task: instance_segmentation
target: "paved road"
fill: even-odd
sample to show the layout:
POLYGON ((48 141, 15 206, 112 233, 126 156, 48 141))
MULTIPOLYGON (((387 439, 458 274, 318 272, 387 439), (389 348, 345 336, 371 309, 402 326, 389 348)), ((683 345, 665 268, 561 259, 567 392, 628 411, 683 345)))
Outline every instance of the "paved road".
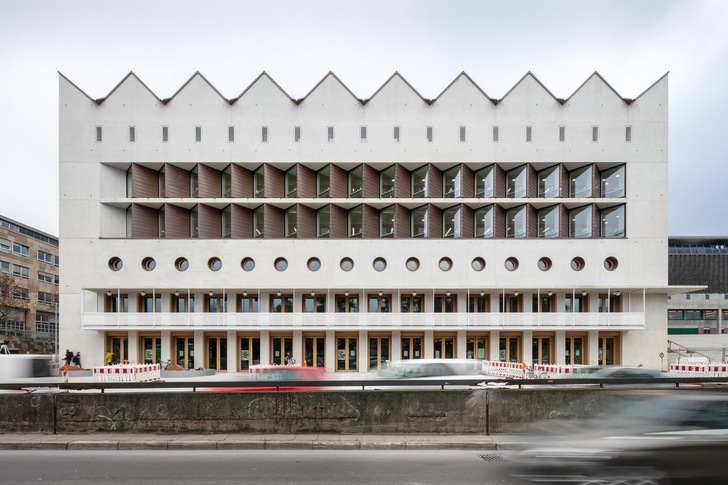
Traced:
POLYGON ((306 450, 302 451, 14 451, 3 451, 0 455, 0 482, 7 483, 97 484, 102 483, 205 484, 241 484, 322 485, 391 484, 414 485, 470 484, 487 485, 521 485, 520 481, 510 478, 507 469, 507 452, 445 451, 377 451, 306 450))

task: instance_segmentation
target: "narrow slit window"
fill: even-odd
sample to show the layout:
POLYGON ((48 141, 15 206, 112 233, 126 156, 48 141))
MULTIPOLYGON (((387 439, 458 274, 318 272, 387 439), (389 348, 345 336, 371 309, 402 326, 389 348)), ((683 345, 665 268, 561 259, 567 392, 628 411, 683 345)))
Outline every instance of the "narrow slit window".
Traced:
POLYGON ((559 126, 559 142, 565 142, 566 134, 566 127, 564 126, 559 126))
POLYGON ((426 138, 427 142, 432 142, 433 140, 433 127, 431 126, 427 126, 426 129, 426 138))
POLYGON ((632 142, 632 126, 626 126, 625 129, 625 142, 632 142))
POLYGON ((493 126, 492 129, 492 141, 495 142, 499 142, 499 126, 493 126))
POLYGON ((599 127, 597 126, 592 126, 592 142, 598 142, 599 140, 599 127))
POLYGON ((135 142, 135 126, 129 126, 129 142, 135 142))
POLYGON ((200 126, 196 126, 195 129, 195 141, 197 142, 201 142, 202 140, 202 127, 200 126))
POLYGON ((360 142, 367 142, 367 126, 361 126, 360 129, 360 142))
POLYGON ((235 140, 235 126, 228 126, 228 142, 234 142, 235 140))
POLYGON ((397 143, 400 142, 400 127, 398 126, 394 126, 393 129, 393 142, 397 143))
POLYGON ((169 140, 169 130, 168 126, 163 126, 162 129, 162 142, 168 142, 169 140))
POLYGON ((532 142, 532 127, 530 126, 526 126, 526 142, 532 142))
POLYGON ((466 140, 466 127, 464 126, 460 126, 459 129, 459 141, 461 142, 465 142, 466 140))
POLYGON ((329 126, 328 128, 327 126, 327 139, 329 143, 333 143, 334 141, 334 128, 333 126, 329 126))
POLYGON ((266 126, 262 126, 261 129, 261 142, 266 143, 268 142, 268 127, 266 126))
POLYGON ((296 143, 300 143, 301 139, 301 127, 299 126, 295 126, 294 129, 294 142, 296 143))
POLYGON ((103 127, 101 126, 96 126, 96 142, 102 142, 103 140, 103 127))

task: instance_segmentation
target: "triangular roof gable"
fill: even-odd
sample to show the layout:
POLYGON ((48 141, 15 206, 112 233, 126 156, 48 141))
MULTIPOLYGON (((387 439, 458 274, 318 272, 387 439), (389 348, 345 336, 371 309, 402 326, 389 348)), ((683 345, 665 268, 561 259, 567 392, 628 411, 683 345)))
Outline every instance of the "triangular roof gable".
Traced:
POLYGON ((528 80, 532 80, 546 92, 549 96, 560 104, 564 104, 565 100, 558 98, 529 70, 500 100, 495 100, 496 104, 502 102, 522 84, 528 80))
POLYGON ((230 100, 231 104, 236 102, 245 95, 257 84, 262 81, 266 80, 276 87, 285 97, 294 102, 298 103, 300 100, 295 100, 290 96, 286 92, 265 70, 260 75, 243 90, 239 96, 230 100))
POLYGON ((136 81, 147 91, 156 99, 161 102, 164 102, 132 71, 131 71, 104 97, 93 100, 99 105, 107 99, 112 96, 114 92, 127 82, 130 78, 136 81))
POLYGON ((352 91, 331 71, 329 71, 303 98, 297 101, 297 103, 301 103, 307 99, 317 91, 327 80, 331 78, 340 86, 347 92, 356 100, 363 104, 366 102, 363 99, 356 97, 352 91))
POLYGON ((596 71, 586 79, 567 99, 567 101, 572 99, 590 82, 595 78, 606 86, 615 94, 615 96, 627 104, 631 104, 632 100, 627 98, 623 98, 599 73, 596 71))
POLYGON ((365 103, 370 101, 376 97, 378 93, 391 83, 396 78, 403 83, 420 99, 428 104, 432 104, 432 100, 426 99, 397 71, 395 71, 372 95, 372 96, 364 101, 365 103))
POLYGON ((668 77, 669 71, 662 76, 652 84, 635 98, 631 101, 634 102, 638 100, 649 91, 668 77))
POLYGON ((472 80, 463 70, 459 75, 454 78, 448 85, 437 97, 433 99, 433 102, 438 101, 455 85, 461 83, 468 83, 465 85, 472 87, 478 92, 486 99, 496 105, 496 100, 488 96, 479 85, 472 80))
POLYGON ((168 104, 170 102, 179 94, 194 80, 198 78, 202 81, 214 92, 222 99, 227 102, 231 104, 231 101, 223 96, 199 71, 196 71, 171 97, 161 100, 164 104, 168 104))
POLYGON ((68 83, 68 84, 74 88, 81 94, 89 100, 93 102, 96 102, 96 100, 90 96, 85 92, 81 89, 67 77, 59 71, 58 72, 59 76, 68 83))

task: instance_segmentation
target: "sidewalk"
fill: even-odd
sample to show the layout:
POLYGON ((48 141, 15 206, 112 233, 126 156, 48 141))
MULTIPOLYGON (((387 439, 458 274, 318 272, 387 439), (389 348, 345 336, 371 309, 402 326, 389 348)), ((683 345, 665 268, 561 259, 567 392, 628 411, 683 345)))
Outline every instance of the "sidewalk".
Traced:
POLYGON ((506 435, 487 436, 481 435, 379 435, 375 434, 357 435, 312 434, 278 434, 274 435, 254 434, 186 434, 172 435, 117 433, 72 434, 11 433, 0 435, 0 450, 318 450, 488 450, 512 450, 519 442, 518 437, 506 435))

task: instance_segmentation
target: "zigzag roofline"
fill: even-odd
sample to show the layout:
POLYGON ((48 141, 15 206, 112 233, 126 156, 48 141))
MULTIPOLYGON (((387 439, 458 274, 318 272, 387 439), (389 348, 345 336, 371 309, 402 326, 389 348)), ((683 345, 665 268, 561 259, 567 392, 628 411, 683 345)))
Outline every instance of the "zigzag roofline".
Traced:
POLYGON ((464 76, 489 100, 496 106, 501 102, 521 83, 529 76, 535 80, 551 97, 562 105, 572 98, 596 75, 615 95, 629 105, 642 96, 659 83, 668 75, 669 71, 663 75, 635 98, 624 98, 596 71, 592 74, 567 98, 558 98, 534 75, 529 71, 500 99, 492 98, 463 71, 454 78, 437 97, 430 99, 424 98, 397 70, 368 98, 358 98, 331 70, 302 98, 294 100, 265 70, 243 90, 239 96, 232 98, 225 98, 198 70, 170 97, 162 99, 157 95, 131 70, 106 96, 99 98, 92 98, 64 75, 59 71, 59 75, 90 100, 100 105, 107 99, 128 79, 132 76, 159 101, 166 105, 178 95, 196 76, 200 76, 204 82, 208 85, 224 100, 232 105, 245 95, 263 76, 267 77, 289 100, 298 105, 307 99, 330 75, 355 99, 364 105, 376 96, 395 76, 400 78, 418 97, 428 104, 432 104, 451 88, 457 80, 464 76))

